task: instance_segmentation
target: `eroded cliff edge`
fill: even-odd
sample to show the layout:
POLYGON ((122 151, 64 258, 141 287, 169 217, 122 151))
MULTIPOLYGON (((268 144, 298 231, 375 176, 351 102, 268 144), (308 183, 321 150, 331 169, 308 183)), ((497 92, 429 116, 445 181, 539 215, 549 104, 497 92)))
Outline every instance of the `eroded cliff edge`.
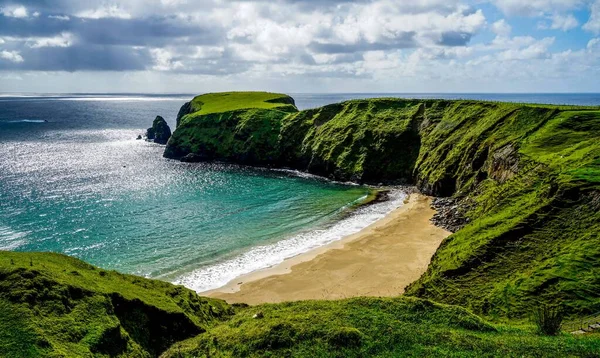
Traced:
POLYGON ((218 95, 227 97, 230 103, 225 103, 215 94, 195 97, 164 151, 166 157, 181 158, 191 153, 196 160, 221 160, 246 164, 293 168, 336 179, 368 183, 390 182, 415 183, 423 192, 436 196, 454 196, 466 219, 466 226, 444 241, 434 257, 426 275, 407 288, 409 294, 465 306, 482 313, 521 317, 533 306, 543 303, 563 306, 570 313, 582 313, 600 310, 600 109, 593 107, 567 107, 471 101, 380 99, 354 100, 298 112, 289 96, 272 94, 265 100, 260 93, 231 93, 218 95))

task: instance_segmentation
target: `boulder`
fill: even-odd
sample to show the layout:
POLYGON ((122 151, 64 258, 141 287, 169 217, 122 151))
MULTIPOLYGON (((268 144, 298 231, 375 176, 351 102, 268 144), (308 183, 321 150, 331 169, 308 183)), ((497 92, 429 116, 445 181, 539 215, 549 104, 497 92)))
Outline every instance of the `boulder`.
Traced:
POLYGON ((152 127, 147 129, 146 135, 147 139, 156 143, 162 144, 166 144, 171 136, 171 132, 170 128, 162 116, 157 116, 153 122, 152 127))

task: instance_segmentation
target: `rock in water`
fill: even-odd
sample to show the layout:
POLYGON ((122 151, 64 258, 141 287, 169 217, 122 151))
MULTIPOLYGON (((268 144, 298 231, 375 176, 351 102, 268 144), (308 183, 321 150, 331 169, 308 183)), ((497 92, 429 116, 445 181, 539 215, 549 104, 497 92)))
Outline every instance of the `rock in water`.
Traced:
POLYGON ((155 138, 155 132, 153 128, 154 127, 149 127, 146 132, 146 136, 147 140, 153 141, 155 138))
POLYGON ((162 116, 157 116, 153 122, 152 127, 147 129, 146 136, 148 140, 152 140, 156 143, 162 144, 166 144, 171 136, 171 132, 170 128, 162 116))

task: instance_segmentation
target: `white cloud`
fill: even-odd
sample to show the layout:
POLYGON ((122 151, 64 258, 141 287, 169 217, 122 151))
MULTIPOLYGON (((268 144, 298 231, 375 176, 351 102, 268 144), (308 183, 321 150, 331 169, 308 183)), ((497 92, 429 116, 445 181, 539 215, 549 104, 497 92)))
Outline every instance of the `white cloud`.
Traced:
POLYGON ((592 38, 588 43, 586 48, 589 50, 594 50, 592 49, 600 48, 600 38, 592 38))
POLYGON ((77 17, 94 19, 105 18, 112 18, 129 19, 133 16, 129 13, 118 5, 112 5, 104 4, 104 6, 94 9, 82 11, 76 14, 77 17))
POLYGON ((521 48, 515 48, 504 51, 499 54, 499 58, 503 60, 523 60, 542 59, 551 57, 551 54, 549 52, 549 47, 554 43, 555 39, 554 37, 549 37, 534 42, 528 46, 521 48))
POLYGON ((492 30, 496 35, 504 37, 508 37, 510 34, 512 30, 511 26, 504 20, 506 19, 502 19, 492 24, 492 30))
POLYGON ((540 23, 538 26, 539 29, 549 29, 567 31, 576 28, 579 24, 578 20, 571 14, 565 15, 555 14, 548 17, 551 22, 548 24, 544 22, 540 23))
POLYGON ((18 51, 10 51, 2 50, 4 51, 0 51, 0 59, 4 59, 15 63, 19 63, 24 61, 23 57, 22 57, 18 51))
POLYGON ((583 25, 583 29, 592 32, 596 34, 600 34, 600 0, 597 0, 592 4, 591 8, 591 12, 590 17, 587 23, 583 25))
POLYGON ((72 45, 74 40, 73 34, 66 32, 65 32, 53 37, 38 37, 28 38, 26 41, 29 47, 33 48, 50 47, 68 47, 72 45))
POLYGON ((173 60, 174 56, 172 52, 166 49, 157 48, 150 51, 155 63, 152 69, 159 71, 167 71, 175 69, 183 68, 183 63, 180 61, 173 60))
POLYGON ((70 19, 70 17, 66 15, 49 15, 48 18, 53 19, 59 20, 62 21, 69 21, 70 19))
POLYGON ((190 58, 197 59, 211 59, 218 58, 222 57, 225 50, 225 48, 220 46, 196 46, 195 50, 190 56, 190 58))
POLYGON ((7 17, 21 18, 25 18, 28 17, 28 13, 27 9, 23 6, 14 6, 12 7, 4 7, 0 8, 0 13, 7 17))
POLYGON ((541 16, 550 13, 556 13, 562 11, 571 10, 580 7, 584 4, 584 0, 492 0, 495 5, 503 12, 508 15, 531 16, 541 16))

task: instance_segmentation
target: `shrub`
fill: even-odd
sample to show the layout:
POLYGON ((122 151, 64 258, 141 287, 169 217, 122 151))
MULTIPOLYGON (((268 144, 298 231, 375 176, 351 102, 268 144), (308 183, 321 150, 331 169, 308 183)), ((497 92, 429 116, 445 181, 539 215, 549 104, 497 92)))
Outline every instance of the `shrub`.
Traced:
POLYGON ((363 336, 359 329, 349 327, 341 327, 336 329, 329 334, 328 340, 330 345, 338 347, 358 347, 361 345, 363 336))
POLYGON ((538 329, 541 334, 550 335, 557 335, 560 331, 561 325, 564 317, 562 311, 558 308, 553 308, 545 305, 536 309, 533 314, 533 319, 538 329))

